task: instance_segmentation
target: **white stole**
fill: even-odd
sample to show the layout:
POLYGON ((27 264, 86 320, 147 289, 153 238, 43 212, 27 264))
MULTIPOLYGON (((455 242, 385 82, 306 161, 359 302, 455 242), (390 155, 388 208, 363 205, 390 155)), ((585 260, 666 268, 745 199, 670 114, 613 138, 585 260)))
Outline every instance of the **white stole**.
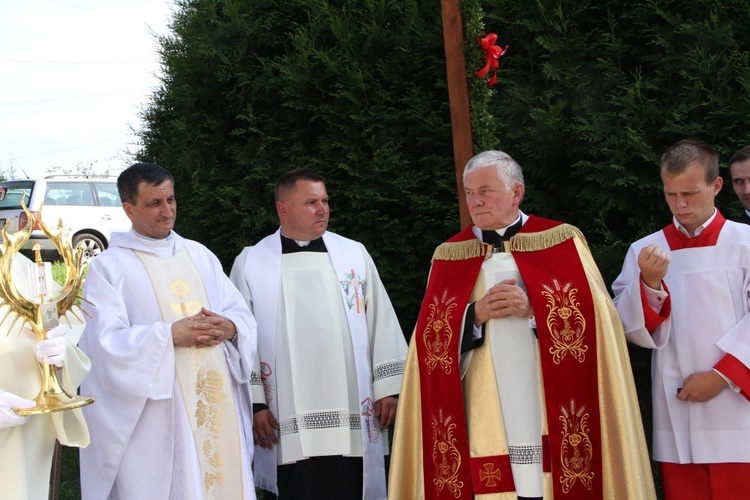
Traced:
MULTIPOLYGON (((363 500, 385 499, 387 495, 385 481, 384 450, 378 420, 373 413, 373 391, 368 328, 365 311, 366 277, 366 267, 364 257, 356 244, 334 233, 326 232, 323 237, 333 269, 340 284, 341 295, 354 350, 360 406, 360 418, 363 447, 363 500)), ((243 275, 251 292, 254 313, 258 324, 258 351, 264 353, 262 361, 268 364, 270 369, 263 381, 268 405, 273 415, 278 416, 278 402, 273 392, 276 388, 275 345, 282 255, 280 229, 271 236, 263 239, 254 248, 254 252, 248 254, 243 275)), ((277 449, 269 450, 256 446, 255 455, 255 467, 256 485, 278 494, 277 479, 277 449)))
MULTIPOLYGON (((222 345, 200 348, 175 346, 175 370, 181 393, 194 438, 204 491, 204 498, 242 498, 243 493, 240 433, 230 375, 225 361, 222 345)), ((135 251, 136 255, 140 258, 151 280, 163 321, 170 323, 200 313, 202 305, 208 307, 209 302, 201 275, 184 246, 171 258, 161 258, 149 253, 135 251)))
MULTIPOLYGON (((518 495, 526 497, 543 497, 542 436, 542 402, 540 393, 538 343, 529 324, 529 319, 511 316, 498 319, 492 319, 485 324, 485 336, 489 345, 495 371, 496 384, 501 406, 510 455, 511 470, 518 495)), ((511 253, 494 253, 491 259, 483 261, 486 286, 488 290, 503 280, 514 278, 517 285, 526 289, 511 253)))

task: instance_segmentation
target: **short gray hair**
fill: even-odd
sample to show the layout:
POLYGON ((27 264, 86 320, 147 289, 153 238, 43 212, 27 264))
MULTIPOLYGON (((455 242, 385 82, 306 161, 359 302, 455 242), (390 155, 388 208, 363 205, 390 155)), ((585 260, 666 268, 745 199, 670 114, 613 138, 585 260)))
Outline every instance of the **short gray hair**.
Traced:
POLYGON ((524 179, 520 165, 511 157, 505 152, 494 150, 490 150, 478 154, 471 158, 467 163, 463 173, 463 180, 465 181, 466 175, 482 168, 495 166, 498 177, 503 181, 507 188, 511 188, 518 184, 524 185, 524 179))

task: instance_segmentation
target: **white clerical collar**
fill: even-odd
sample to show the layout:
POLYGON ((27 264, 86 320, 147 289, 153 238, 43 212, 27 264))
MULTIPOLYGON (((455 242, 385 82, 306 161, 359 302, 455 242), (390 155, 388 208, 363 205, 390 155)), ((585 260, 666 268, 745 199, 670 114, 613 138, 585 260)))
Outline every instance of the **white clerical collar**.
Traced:
MULTIPOLYGON (((503 228, 496 230, 495 231, 503 237, 508 228, 518 223, 520 218, 522 227, 525 224, 529 217, 528 215, 519 210, 519 215, 515 221, 511 224, 503 228)), ((482 240, 481 236, 482 230, 476 226, 472 226, 472 232, 478 239, 482 240)))
POLYGON ((705 228, 709 226, 711 222, 715 219, 717 212, 716 208, 714 208, 714 212, 711 217, 708 218, 703 224, 699 226, 695 229, 694 236, 690 236, 689 232, 679 223, 675 217, 673 217, 673 222, 676 228, 682 233, 690 237, 698 237, 702 233, 705 228))
POLYGON ((282 232, 281 231, 282 236, 283 236, 288 239, 292 239, 297 245, 301 247, 305 247, 309 245, 311 241, 312 240, 307 241, 294 239, 287 236, 282 232))
POLYGON ((504 236, 504 235, 508 228, 515 225, 521 220, 523 225, 528 217, 528 216, 519 210, 519 214, 517 218, 514 222, 503 228, 502 228, 495 230, 500 236, 504 236))
POLYGON ((141 234, 132 229, 131 229, 133 233, 142 244, 154 251, 155 254, 160 257, 170 257, 174 255, 175 243, 175 239, 171 230, 167 237, 162 239, 156 239, 141 234))

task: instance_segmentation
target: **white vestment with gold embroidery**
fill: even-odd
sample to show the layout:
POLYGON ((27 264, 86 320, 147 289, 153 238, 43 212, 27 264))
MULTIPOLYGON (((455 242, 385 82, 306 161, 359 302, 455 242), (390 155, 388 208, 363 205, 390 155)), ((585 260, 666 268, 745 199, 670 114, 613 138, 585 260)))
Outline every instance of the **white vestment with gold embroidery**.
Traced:
MULTIPOLYGON (((92 437, 92 444, 81 455, 81 482, 83 498, 163 498, 199 499, 212 498, 210 491, 204 491, 205 478, 201 474, 195 439, 175 373, 175 352, 171 335, 171 322, 164 321, 149 275, 137 253, 159 254, 132 231, 113 234, 110 248, 93 260, 84 290, 84 297, 94 305, 83 306, 91 315, 80 342, 81 348, 92 358, 92 370, 81 391, 96 396, 97 402, 84 410, 92 437)), ((185 249, 202 278, 209 309, 229 319, 236 325, 238 337, 235 342, 222 342, 220 347, 230 379, 239 429, 238 451, 242 461, 243 498, 255 498, 254 485, 249 465, 252 459, 251 401, 248 384, 256 347, 255 323, 241 296, 224 274, 218 259, 202 245, 173 234, 175 254, 185 249)), ((196 297, 184 296, 184 304, 192 303, 196 297)))

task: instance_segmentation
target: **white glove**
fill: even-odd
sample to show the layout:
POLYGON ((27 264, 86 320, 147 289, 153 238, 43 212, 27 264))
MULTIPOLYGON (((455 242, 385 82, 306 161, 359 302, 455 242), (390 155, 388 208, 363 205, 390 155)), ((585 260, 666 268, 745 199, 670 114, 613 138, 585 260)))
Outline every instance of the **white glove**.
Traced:
POLYGON ((27 422, 27 418, 19 415, 14 412, 12 408, 27 409, 35 406, 35 401, 24 399, 14 394, 0 390, 0 429, 3 429, 17 426, 25 424, 27 422))
POLYGON ((67 347, 66 336, 69 328, 61 324, 47 331, 46 339, 38 342, 33 345, 33 349, 36 356, 39 361, 49 364, 53 364, 59 367, 63 366, 65 362, 66 351, 67 347))

